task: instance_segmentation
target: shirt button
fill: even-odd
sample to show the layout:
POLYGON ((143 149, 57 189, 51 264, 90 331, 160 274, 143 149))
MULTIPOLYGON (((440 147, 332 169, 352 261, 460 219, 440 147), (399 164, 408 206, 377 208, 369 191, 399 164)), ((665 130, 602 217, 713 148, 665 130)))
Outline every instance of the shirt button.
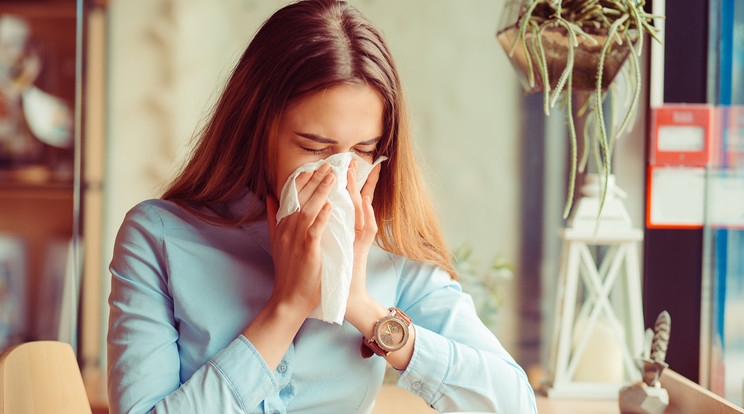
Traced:
POLYGON ((422 387, 422 383, 419 381, 417 381, 412 383, 412 389, 417 391, 421 389, 422 387))
POLYGON ((280 363, 277 368, 278 372, 283 373, 287 370, 287 365, 283 363, 280 363))

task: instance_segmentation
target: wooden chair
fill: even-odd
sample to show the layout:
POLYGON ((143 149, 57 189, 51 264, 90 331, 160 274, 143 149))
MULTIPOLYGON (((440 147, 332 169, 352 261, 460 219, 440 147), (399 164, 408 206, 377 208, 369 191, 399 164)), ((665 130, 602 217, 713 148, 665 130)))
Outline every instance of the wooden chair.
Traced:
POLYGON ((55 341, 40 341, 25 343, 9 349, 0 356, 0 414, 44 414, 48 413, 71 414, 91 414, 91 409, 74 352, 69 344, 55 341))

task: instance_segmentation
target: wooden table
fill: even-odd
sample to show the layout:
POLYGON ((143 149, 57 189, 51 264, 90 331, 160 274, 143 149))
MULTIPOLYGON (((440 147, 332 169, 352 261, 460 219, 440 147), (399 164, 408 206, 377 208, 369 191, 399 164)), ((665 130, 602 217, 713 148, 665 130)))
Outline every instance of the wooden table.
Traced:
MULTIPOLYGON (((665 369, 661 377, 661 384, 669 392, 670 404, 665 411, 665 414, 744 414, 744 409, 739 407, 670 369, 665 369)), ((537 401, 538 413, 543 414, 619 414, 620 412, 617 400, 585 400, 549 399, 542 395, 537 395, 537 401)))

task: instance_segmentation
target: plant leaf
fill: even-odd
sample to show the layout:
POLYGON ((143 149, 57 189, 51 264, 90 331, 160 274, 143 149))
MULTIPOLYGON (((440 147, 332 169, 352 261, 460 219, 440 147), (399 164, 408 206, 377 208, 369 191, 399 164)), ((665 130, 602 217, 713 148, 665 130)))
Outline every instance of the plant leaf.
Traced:
POLYGON ((628 8, 632 15, 635 21, 636 26, 638 30, 639 35, 638 36, 638 51, 639 57, 642 50, 643 44, 643 27, 641 15, 638 8, 633 0, 626 0, 628 4, 628 8))
POLYGON ((566 205, 564 209, 563 218, 567 218, 572 206, 575 187, 577 164, 577 140, 573 116, 572 100, 572 75, 569 74, 567 84, 567 113, 571 142, 571 165, 569 181, 568 197, 566 205))
MULTIPOLYGON (((562 91, 568 77, 572 75, 574 64, 574 56, 575 58, 574 45, 577 43, 575 34, 572 28, 567 24, 565 24, 565 19, 559 19, 558 23, 566 28, 569 38, 566 65, 556 85, 556 87, 552 97, 550 100, 550 106, 553 107, 557 100, 559 95, 562 91)), ((567 88, 567 93, 571 94, 571 87, 567 88)))
POLYGON ((603 46, 599 57, 598 70, 596 85, 597 117, 601 134, 600 141, 604 157, 604 172, 605 180, 603 184, 600 180, 602 187, 602 196, 597 218, 599 220, 606 198, 608 188, 609 174, 611 167, 610 154, 608 150, 608 141, 602 106, 602 83, 603 67, 606 56, 612 44, 611 40, 617 32, 619 27, 628 19, 628 15, 625 15, 615 21, 610 28, 607 40, 603 46))
POLYGON ((632 72, 634 75, 634 83, 633 96, 631 100, 631 104, 617 132, 618 135, 622 134, 629 124, 636 109, 640 95, 642 83, 640 65, 633 46, 632 42, 628 41, 628 47, 630 48, 629 59, 632 66, 632 72))
POLYGON ((520 25, 520 29, 519 36, 521 40, 523 51, 525 55, 525 60, 528 68, 529 79, 529 83, 530 87, 534 87, 534 74, 531 57, 528 49, 526 43, 526 35, 527 29, 531 20, 530 18, 535 8, 539 3, 539 1, 534 1, 527 10, 520 25))
POLYGON ((543 99, 544 105, 544 113, 549 116, 550 114, 550 108, 548 104, 551 89, 545 51, 542 42, 542 35, 543 31, 547 26, 548 23, 541 25, 539 29, 534 31, 533 46, 536 44, 536 49, 535 54, 538 59, 538 65, 543 82, 543 89, 544 95, 543 99))

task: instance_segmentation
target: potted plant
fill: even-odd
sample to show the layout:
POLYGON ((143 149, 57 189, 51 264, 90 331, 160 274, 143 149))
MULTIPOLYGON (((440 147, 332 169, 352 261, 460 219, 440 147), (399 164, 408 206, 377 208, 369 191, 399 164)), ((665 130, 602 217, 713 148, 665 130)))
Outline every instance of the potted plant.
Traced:
POLYGON ((465 243, 452 252, 453 263, 460 280, 463 291, 471 295, 478 316, 489 329, 496 333, 499 325, 499 311, 502 304, 504 283, 512 278, 514 269, 501 255, 494 256, 488 266, 483 266, 472 256, 473 250, 471 246, 465 243))
MULTIPOLYGON (((524 88, 528 93, 542 91, 544 95, 544 109, 546 116, 558 101, 564 101, 571 142, 571 164, 568 197, 563 218, 568 216, 572 204, 577 171, 584 172, 591 148, 597 162, 597 173, 603 176, 600 212, 606 196, 611 167, 610 160, 615 141, 630 123, 639 100, 641 87, 641 71, 639 59, 646 33, 661 43, 652 24, 653 17, 643 9, 646 0, 513 0, 507 3, 497 37, 520 76, 524 88), (625 70, 630 96, 622 115, 607 120, 603 105, 608 95, 614 94, 613 81, 622 68, 625 70), (576 112, 583 121, 584 147, 580 162, 578 158, 577 128, 574 116, 574 95, 580 95, 583 103, 576 112)), ((616 104, 617 98, 610 101, 616 104)))

